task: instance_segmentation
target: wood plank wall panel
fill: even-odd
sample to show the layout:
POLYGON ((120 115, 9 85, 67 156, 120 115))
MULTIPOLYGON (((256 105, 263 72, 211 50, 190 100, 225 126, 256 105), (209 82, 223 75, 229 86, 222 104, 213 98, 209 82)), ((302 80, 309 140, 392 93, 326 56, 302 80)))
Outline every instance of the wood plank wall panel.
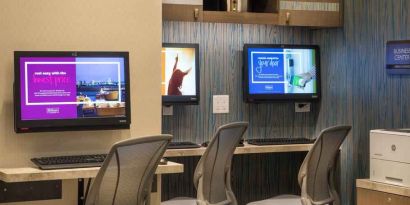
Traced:
POLYGON ((322 100, 316 131, 335 123, 346 123, 353 124, 353 132, 343 147, 342 158, 342 189, 342 204, 355 204, 355 191, 353 178, 369 178, 369 130, 381 128, 395 128, 410 127, 409 117, 410 112, 409 101, 410 80, 409 76, 394 76, 386 74, 385 65, 385 42, 389 40, 397 40, 410 39, 410 12, 410 1, 404 0, 380 0, 376 1, 356 0, 344 0, 344 27, 336 30, 314 30, 312 42, 320 45, 322 52, 322 64, 327 68, 321 72, 326 77, 322 80, 325 95, 322 100))
MULTIPOLYGON (((318 105, 312 105, 313 112, 309 114, 303 113, 294 114, 294 103, 256 104, 247 104, 242 101, 242 51, 244 43, 265 43, 276 44, 280 43, 297 44, 308 44, 311 40, 311 31, 305 28, 278 27, 263 25, 224 24, 185 22, 163 22, 163 41, 171 43, 200 43, 201 104, 191 106, 174 106, 174 116, 163 116, 163 133, 170 133, 174 135, 175 141, 190 141, 201 143, 210 139, 218 126, 238 120, 250 121, 250 126, 244 138, 273 137, 291 136, 298 137, 313 137, 318 110, 318 105), (230 114, 212 114, 212 96, 220 94, 230 94, 230 114)), ((233 172, 233 188, 238 198, 238 202, 243 205, 251 201, 265 199, 280 194, 299 194, 299 189, 296 176, 301 163, 306 153, 249 155, 235 157, 233 172)), ((197 158, 173 158, 172 160, 184 163, 186 172, 184 174, 164 176, 163 185, 163 201, 178 196, 189 196, 194 197, 196 193, 192 183, 192 178, 197 158)))
POLYGON ((311 41, 311 32, 305 28, 291 28, 260 25, 224 24, 210 23, 174 22, 163 22, 163 41, 171 43, 200 43, 200 51, 201 101, 199 105, 187 106, 174 106, 174 116, 163 116, 163 133, 172 133, 177 141, 189 140, 199 143, 209 140, 217 127, 230 122, 242 120, 250 122, 250 126, 245 138, 294 136, 299 137, 312 137, 314 133, 316 117, 317 106, 313 106, 313 112, 309 114, 302 113, 294 114, 294 103, 247 104, 242 101, 242 49, 244 43, 276 43, 305 44, 311 41), (212 96, 226 94, 230 95, 230 113, 213 115, 212 110, 212 96))
POLYGON ((344 0, 344 27, 336 29, 321 29, 311 30, 303 28, 293 28, 259 25, 167 22, 163 24, 163 42, 193 42, 201 44, 201 104, 197 106, 174 106, 174 116, 163 117, 163 132, 174 134, 177 140, 188 140, 200 143, 211 137, 216 127, 232 121, 245 120, 251 123, 245 138, 285 136, 291 135, 297 137, 303 136, 310 137, 318 133, 321 129, 338 124, 353 124, 353 130, 344 145, 341 155, 341 167, 342 205, 355 205, 355 196, 354 179, 368 177, 369 165, 369 130, 379 128, 391 128, 410 127, 410 76, 390 76, 385 72, 385 41, 390 40, 410 39, 410 0, 344 0), (307 43, 319 44, 321 48, 322 78, 322 99, 320 103, 313 106, 313 112, 306 114, 297 114, 293 112, 293 103, 284 103, 249 105, 242 102, 241 70, 242 62, 241 49, 244 43, 307 43), (227 115, 212 115, 212 94, 229 94, 231 114, 227 115))

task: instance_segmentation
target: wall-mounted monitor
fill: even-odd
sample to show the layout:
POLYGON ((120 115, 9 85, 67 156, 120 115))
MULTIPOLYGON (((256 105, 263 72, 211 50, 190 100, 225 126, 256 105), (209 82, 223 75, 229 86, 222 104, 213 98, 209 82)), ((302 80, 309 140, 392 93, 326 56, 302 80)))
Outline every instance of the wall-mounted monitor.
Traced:
POLYGON ((15 125, 15 131, 19 133, 26 132, 106 129, 128 129, 131 122, 129 67, 128 52, 67 52, 17 51, 14 53, 15 61, 14 97, 15 125))
POLYGON ((410 74, 410 40, 404 40, 400 41, 388 41, 386 47, 386 68, 388 73, 391 74, 410 74))
POLYGON ((163 45, 161 58, 162 70, 162 83, 161 87, 162 91, 162 101, 164 105, 181 104, 199 104, 199 44, 178 44, 164 43, 163 45))
POLYGON ((314 45, 279 45, 245 44, 243 52, 244 52, 243 80, 244 96, 245 102, 268 102, 290 100, 298 101, 303 100, 317 100, 320 96, 320 58, 319 47, 314 45))

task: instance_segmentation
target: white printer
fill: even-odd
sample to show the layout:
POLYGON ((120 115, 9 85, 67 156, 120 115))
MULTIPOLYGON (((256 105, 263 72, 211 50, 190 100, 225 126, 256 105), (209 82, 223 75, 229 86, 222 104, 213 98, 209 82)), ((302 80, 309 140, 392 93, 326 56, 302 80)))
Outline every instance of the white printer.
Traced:
POLYGON ((370 131, 370 180, 402 186, 410 187, 410 129, 399 129, 397 130, 374 130, 370 131))

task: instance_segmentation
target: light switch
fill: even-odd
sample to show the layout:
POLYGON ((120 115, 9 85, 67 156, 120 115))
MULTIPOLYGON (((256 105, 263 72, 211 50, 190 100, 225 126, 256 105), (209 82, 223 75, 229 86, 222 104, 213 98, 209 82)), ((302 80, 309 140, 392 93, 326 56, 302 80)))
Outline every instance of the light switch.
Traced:
POLYGON ((214 95, 213 98, 213 113, 229 113, 229 95, 214 95))
POLYGON ((163 116, 172 116, 173 114, 173 106, 163 106, 162 111, 163 116))

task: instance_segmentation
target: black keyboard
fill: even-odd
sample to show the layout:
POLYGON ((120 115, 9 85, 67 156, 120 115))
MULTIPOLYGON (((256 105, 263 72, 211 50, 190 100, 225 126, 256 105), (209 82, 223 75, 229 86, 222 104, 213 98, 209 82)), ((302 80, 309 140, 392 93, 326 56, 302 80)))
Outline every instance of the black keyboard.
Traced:
POLYGON ((315 139, 301 138, 267 138, 265 139, 249 139, 247 140, 248 144, 255 145, 277 145, 296 144, 310 144, 315 142, 315 139))
POLYGON ((43 170, 62 169, 77 168, 96 167, 101 167, 107 155, 105 154, 96 154, 94 155, 88 155, 66 156, 48 157, 34 158, 30 160, 41 169, 43 170))
POLYGON ((194 142, 172 142, 168 145, 168 149, 185 149, 200 148, 201 146, 201 145, 193 143, 194 142))
MULTIPOLYGON (((244 141, 242 138, 237 146, 238 147, 244 147, 244 141)), ((200 145, 203 147, 208 147, 209 143, 209 141, 207 141, 202 144, 200 145)))

